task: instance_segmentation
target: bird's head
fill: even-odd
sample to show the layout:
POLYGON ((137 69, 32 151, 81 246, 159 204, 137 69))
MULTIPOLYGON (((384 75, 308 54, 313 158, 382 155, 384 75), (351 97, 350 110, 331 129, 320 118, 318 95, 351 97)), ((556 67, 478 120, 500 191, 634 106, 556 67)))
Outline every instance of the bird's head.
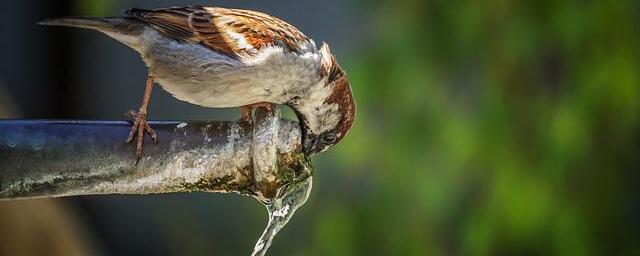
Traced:
POLYGON ((308 156, 323 152, 343 139, 351 128, 355 118, 356 108, 351 89, 345 71, 338 65, 327 44, 323 44, 320 50, 321 59, 320 80, 318 84, 311 87, 304 97, 297 98, 289 105, 293 108, 301 123, 303 148, 304 152, 308 156))

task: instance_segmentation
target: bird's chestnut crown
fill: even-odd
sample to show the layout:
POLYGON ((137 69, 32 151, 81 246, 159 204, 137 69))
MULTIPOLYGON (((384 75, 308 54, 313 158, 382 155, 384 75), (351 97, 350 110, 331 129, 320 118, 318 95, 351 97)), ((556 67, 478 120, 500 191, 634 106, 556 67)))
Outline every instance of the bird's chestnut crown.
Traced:
POLYGON ((298 99, 292 106, 296 113, 302 125, 302 131, 303 149, 306 155, 310 156, 324 151, 341 141, 352 127, 355 118, 356 108, 351 89, 347 76, 343 69, 338 65, 327 44, 323 44, 320 50, 321 58, 322 56, 320 73, 321 81, 317 86, 311 89, 308 97, 298 99))

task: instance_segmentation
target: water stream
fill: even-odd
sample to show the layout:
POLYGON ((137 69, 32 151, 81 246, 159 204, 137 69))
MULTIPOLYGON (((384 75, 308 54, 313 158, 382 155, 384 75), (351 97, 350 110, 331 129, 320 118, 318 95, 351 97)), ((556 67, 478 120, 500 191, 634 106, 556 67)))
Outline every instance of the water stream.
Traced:
POLYGON ((306 203, 312 188, 312 176, 310 176, 304 180, 290 184, 281 191, 280 195, 266 203, 265 203, 269 216, 268 224, 255 246, 253 251, 252 256, 261 256, 265 255, 275 236, 289 221, 297 209, 306 203))

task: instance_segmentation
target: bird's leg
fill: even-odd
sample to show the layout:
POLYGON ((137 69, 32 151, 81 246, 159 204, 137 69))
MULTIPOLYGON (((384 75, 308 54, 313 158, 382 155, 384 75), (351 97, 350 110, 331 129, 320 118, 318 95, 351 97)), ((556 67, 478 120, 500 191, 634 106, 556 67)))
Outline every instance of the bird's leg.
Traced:
POLYGON ((258 103, 252 104, 251 106, 255 108, 260 108, 260 107, 264 108, 270 112, 271 114, 273 111, 273 105, 275 104, 268 102, 260 102, 258 103))
POLYGON ((155 131, 149 126, 146 119, 147 109, 148 104, 150 99, 153 86, 154 82, 153 77, 149 74, 147 81, 144 94, 141 105, 139 109, 139 112, 135 114, 135 120, 128 136, 127 141, 128 143, 132 141, 135 136, 137 136, 136 153, 136 165, 141 158, 142 154, 142 149, 145 131, 149 133, 154 142, 157 142, 157 135, 155 131))
POLYGON ((242 113, 242 115, 241 120, 248 123, 250 125, 252 125, 252 113, 253 107, 252 107, 249 105, 245 106, 241 106, 240 109, 242 113))
POLYGON ((256 103, 243 106, 240 107, 242 113, 242 117, 241 118, 243 121, 248 122, 251 126, 253 122, 252 115, 252 109, 261 107, 265 108, 270 112, 274 111, 273 110, 273 104, 268 102, 258 102, 260 103, 256 103))

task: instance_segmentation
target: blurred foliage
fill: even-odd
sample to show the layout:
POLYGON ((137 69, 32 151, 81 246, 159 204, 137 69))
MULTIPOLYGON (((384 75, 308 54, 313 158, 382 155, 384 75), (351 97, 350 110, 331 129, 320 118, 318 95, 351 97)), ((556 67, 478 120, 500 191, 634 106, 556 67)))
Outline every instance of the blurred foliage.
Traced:
POLYGON ((73 2, 75 11, 78 15, 83 16, 112 16, 117 14, 117 7, 121 1, 119 0, 75 0, 73 2))
POLYGON ((375 23, 368 26, 372 35, 359 50, 341 57, 355 92, 359 113, 355 127, 345 141, 327 156, 320 156, 317 187, 308 214, 315 215, 311 248, 299 248, 298 255, 635 255, 640 253, 637 228, 639 211, 637 194, 639 138, 640 1, 440 1, 403 0, 399 1, 359 1, 354 4, 353 12, 374 7, 375 23))

